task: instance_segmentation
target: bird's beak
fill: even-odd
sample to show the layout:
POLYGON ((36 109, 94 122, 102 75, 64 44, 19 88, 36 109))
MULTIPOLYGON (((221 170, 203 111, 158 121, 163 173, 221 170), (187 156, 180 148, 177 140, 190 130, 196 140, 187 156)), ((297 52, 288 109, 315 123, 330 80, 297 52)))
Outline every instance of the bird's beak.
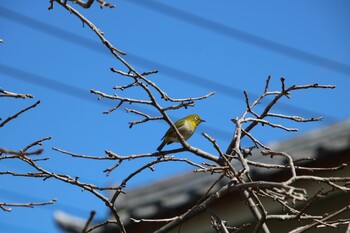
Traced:
POLYGON ((207 122, 205 120, 201 119, 201 122, 207 122))

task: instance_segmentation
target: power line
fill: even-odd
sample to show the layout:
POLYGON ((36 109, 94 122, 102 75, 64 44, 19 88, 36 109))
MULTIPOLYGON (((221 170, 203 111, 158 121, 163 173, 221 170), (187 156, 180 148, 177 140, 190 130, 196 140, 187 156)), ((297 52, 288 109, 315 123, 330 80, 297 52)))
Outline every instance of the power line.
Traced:
MULTIPOLYGON (((164 64, 149 60, 148 59, 129 54, 129 60, 136 63, 140 63, 146 66, 156 67, 164 73, 186 83, 191 83, 194 85, 198 85, 206 89, 211 90, 218 90, 218 93, 220 93, 235 99, 244 100, 243 90, 233 87, 215 82, 207 79, 203 83, 203 78, 197 75, 188 72, 173 68, 164 64)), ((332 122, 336 122, 337 118, 327 114, 325 114, 294 105, 282 102, 278 102, 273 108, 284 112, 296 114, 301 115, 307 117, 324 116, 324 122, 330 123, 332 122)), ((254 93, 248 92, 250 99, 257 99, 260 95, 254 93)), ((262 103, 260 104, 264 106, 266 104, 262 103)))
MULTIPOLYGON (((43 76, 26 71, 0 63, 0 72, 2 74, 18 80, 49 89, 56 92, 84 100, 96 104, 101 104, 111 108, 118 105, 109 101, 96 101, 96 98, 93 98, 93 95, 88 92, 87 90, 69 85, 55 80, 49 79, 43 76)), ((203 129, 210 134, 220 139, 229 141, 232 136, 232 133, 208 126, 209 125, 203 125, 203 129)), ((143 112, 149 113, 155 115, 158 113, 153 110, 143 108, 138 105, 137 109, 143 112)), ((169 116, 173 119, 176 119, 172 116, 169 116)), ((119 107, 118 110, 122 110, 119 107)))
MULTIPOLYGON (((15 79, 39 86, 61 93, 88 101, 95 103, 99 103, 93 99, 91 94, 87 90, 80 88, 58 81, 46 78, 46 77, 26 71, 0 63, 0 73, 15 79)), ((104 104, 109 106, 107 107, 113 107, 112 103, 102 102, 104 104)))
MULTIPOLYGON (((0 17, 6 18, 22 25, 62 40, 69 43, 100 53, 104 55, 109 55, 106 50, 99 46, 100 44, 95 41, 70 32, 27 16, 18 13, 9 9, 0 6, 0 17)), ((197 75, 168 66, 164 64, 147 59, 134 54, 129 53, 128 56, 130 60, 143 66, 156 67, 162 71, 165 74, 176 79, 202 87, 211 91, 216 89, 220 93, 232 98, 242 100, 243 96, 243 90, 206 79, 197 75)), ((285 112, 292 112, 306 117, 325 116, 325 123, 333 122, 337 121, 337 118, 326 114, 324 114, 304 108, 296 106, 291 104, 280 102, 275 108, 285 112)), ((259 94, 250 93, 251 98, 257 98, 259 94)))
POLYGON ((350 65, 334 60, 311 53, 276 42, 229 26, 187 12, 153 0, 144 1, 134 0, 129 0, 129 2, 156 12, 183 22, 227 37, 233 39, 276 53, 320 67, 339 72, 350 76, 350 65))

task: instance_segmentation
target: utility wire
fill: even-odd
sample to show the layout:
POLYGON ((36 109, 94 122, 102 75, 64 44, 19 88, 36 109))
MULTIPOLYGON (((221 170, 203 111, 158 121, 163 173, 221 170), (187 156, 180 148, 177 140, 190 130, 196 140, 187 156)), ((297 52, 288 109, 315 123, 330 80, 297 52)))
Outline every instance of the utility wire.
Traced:
MULTIPOLYGON (((53 91, 70 96, 77 98, 100 105, 102 104, 110 108, 117 106, 113 101, 96 101, 96 96, 92 95, 87 90, 69 85, 58 81, 47 78, 43 76, 26 71, 0 63, 0 73, 9 77, 35 85, 40 86, 53 91)), ((232 133, 208 126, 209 125, 203 125, 203 129, 211 135, 219 139, 229 141, 232 136, 232 133)), ((149 113, 155 115, 158 113, 153 110, 143 108, 138 105, 137 109, 143 112, 149 113)), ((176 118, 173 116, 169 116, 173 119, 176 118)), ((118 110, 122 110, 120 107, 118 110)))
POLYGON ((249 44, 260 48, 266 50, 282 55, 320 67, 339 72, 343 74, 350 75, 350 65, 334 60, 311 53, 276 42, 250 33, 228 26, 182 10, 170 6, 153 0, 142 1, 138 0, 129 0, 128 2, 151 10, 163 15, 206 30, 217 34, 249 44))
MULTIPOLYGON (((9 9, 0 6, 0 16, 22 25, 54 37, 75 45, 109 56, 109 54, 95 41, 70 32, 57 27, 18 13, 9 9)), ((171 77, 189 83, 211 90, 218 90, 218 92, 232 98, 242 100, 243 96, 243 90, 233 87, 218 83, 191 73, 174 68, 167 65, 144 58, 137 55, 128 53, 128 57, 131 62, 137 63, 143 66, 155 67, 171 77)), ((292 112, 306 117, 325 116, 324 123, 328 123, 337 121, 337 118, 332 116, 300 107, 290 104, 281 102, 274 107, 284 112, 292 112)), ((257 98, 259 94, 249 93, 251 98, 257 98)))
MULTIPOLYGON (((176 78, 178 80, 195 85, 200 86, 206 89, 211 90, 217 90, 217 92, 229 97, 243 101, 244 97, 243 90, 233 87, 215 82, 211 80, 205 79, 197 75, 168 66, 164 64, 149 60, 148 59, 129 54, 128 53, 129 60, 132 62, 142 64, 146 66, 152 67, 156 67, 163 73, 176 78)), ((286 113, 292 113, 311 118, 317 116, 324 116, 323 123, 328 123, 337 122, 338 120, 336 117, 326 114, 311 110, 291 104, 283 102, 278 102, 274 107, 274 108, 286 113)), ((260 95, 254 93, 248 92, 249 97, 252 101, 252 99, 257 99, 260 95)), ((260 105, 265 107, 265 101, 260 105)))

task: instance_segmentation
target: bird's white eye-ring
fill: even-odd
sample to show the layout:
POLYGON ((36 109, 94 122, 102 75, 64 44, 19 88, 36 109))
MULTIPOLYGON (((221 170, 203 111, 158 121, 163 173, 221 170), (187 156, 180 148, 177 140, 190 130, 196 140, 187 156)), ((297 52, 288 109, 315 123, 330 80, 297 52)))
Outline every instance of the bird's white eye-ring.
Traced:
POLYGON ((195 120, 197 120, 198 122, 199 119, 197 115, 195 118, 195 120))

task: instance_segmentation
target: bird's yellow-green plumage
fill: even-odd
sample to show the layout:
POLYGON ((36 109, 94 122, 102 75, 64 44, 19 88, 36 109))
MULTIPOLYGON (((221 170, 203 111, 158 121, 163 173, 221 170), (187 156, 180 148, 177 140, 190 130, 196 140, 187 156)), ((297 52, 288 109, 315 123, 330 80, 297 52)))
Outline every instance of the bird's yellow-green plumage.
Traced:
MULTIPOLYGON (((198 114, 191 114, 186 117, 181 119, 176 122, 175 121, 175 126, 183 137, 186 140, 190 138, 194 132, 197 126, 202 122, 204 122, 198 114)), ((179 142, 179 140, 177 136, 175 131, 170 127, 163 137, 162 140, 163 140, 161 144, 157 149, 158 151, 162 150, 162 149, 165 145, 170 144, 173 142, 179 142)))

